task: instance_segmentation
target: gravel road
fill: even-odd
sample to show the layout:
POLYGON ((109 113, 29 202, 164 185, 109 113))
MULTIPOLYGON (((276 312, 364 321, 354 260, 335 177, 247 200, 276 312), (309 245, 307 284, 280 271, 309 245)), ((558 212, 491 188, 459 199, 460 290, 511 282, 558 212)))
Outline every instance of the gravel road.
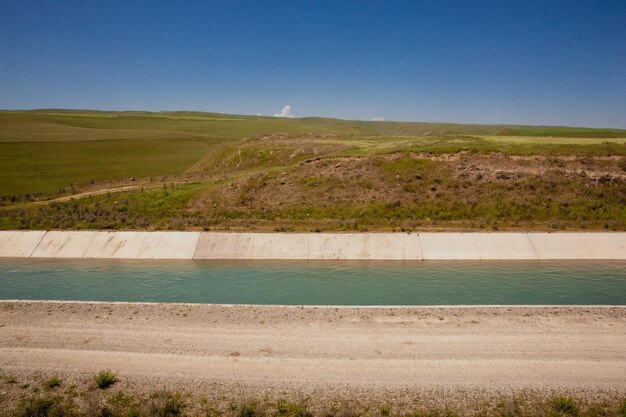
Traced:
POLYGON ((183 304, 36 302, 0 302, 0 372, 14 374, 62 372, 68 374, 84 375, 102 369, 118 370, 121 376, 134 380, 196 381, 199 386, 214 385, 244 387, 257 392, 271 390, 335 390, 340 387, 362 391, 386 391, 455 389, 468 390, 525 390, 614 391, 626 393, 626 307, 385 307, 377 308, 197 305, 183 304))

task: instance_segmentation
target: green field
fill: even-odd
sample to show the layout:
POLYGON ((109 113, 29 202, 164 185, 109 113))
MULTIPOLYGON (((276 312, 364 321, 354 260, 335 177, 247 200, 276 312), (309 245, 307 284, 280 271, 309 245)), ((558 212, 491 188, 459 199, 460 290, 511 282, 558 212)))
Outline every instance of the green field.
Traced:
POLYGON ((623 230, 626 226, 625 174, 626 130, 523 126, 351 121, 319 118, 290 119, 191 112, 112 112, 53 110, 0 111, 0 228, 130 228, 306 230, 412 230, 422 228, 495 228, 558 229, 605 228, 623 230), (74 201, 54 200, 77 194, 85 195, 74 201), (130 186, 137 188, 118 193, 117 188, 130 186))

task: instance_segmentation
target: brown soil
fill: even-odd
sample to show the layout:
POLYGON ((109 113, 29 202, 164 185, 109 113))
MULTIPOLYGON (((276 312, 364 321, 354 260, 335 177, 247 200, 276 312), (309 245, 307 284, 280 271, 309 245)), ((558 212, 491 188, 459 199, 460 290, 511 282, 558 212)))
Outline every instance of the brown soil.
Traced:
MULTIPOLYGON (((224 187, 191 202, 190 210, 202 210, 209 208, 261 210, 276 209, 296 206, 327 207, 339 205, 356 205, 376 202, 410 204, 430 199, 452 197, 458 202, 472 203, 483 197, 493 184, 503 188, 518 189, 520 193, 533 194, 534 183, 551 181, 555 183, 567 180, 574 184, 580 184, 579 194, 585 195, 584 187, 593 187, 599 183, 623 183, 626 179, 622 156, 512 156, 498 153, 488 154, 462 153, 437 155, 416 153, 399 153, 366 157, 324 158, 305 161, 292 169, 275 172, 263 172, 248 178, 236 180, 224 187)), ((535 192, 535 197, 544 197, 539 192, 535 192)), ((559 196, 566 199, 568 195, 559 196)))

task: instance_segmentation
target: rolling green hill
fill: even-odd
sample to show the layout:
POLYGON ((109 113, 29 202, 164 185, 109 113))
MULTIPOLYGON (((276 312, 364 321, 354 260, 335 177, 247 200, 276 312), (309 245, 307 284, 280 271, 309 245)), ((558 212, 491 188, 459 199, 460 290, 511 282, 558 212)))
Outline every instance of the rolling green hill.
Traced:
POLYGON ((194 112, 164 112, 160 113, 81 111, 48 109, 29 111, 0 111, 0 196, 43 193, 47 195, 72 184, 85 185, 92 182, 123 179, 131 176, 139 178, 177 175, 185 172, 206 155, 213 153, 221 146, 247 138, 275 134, 325 134, 342 137, 347 144, 365 140, 369 148, 389 147, 393 143, 419 147, 424 138, 462 135, 543 137, 541 144, 551 143, 548 137, 570 138, 626 138, 626 130, 486 125, 392 122, 353 121, 322 118, 307 118, 291 119, 194 112))
POLYGON ((626 191, 625 182, 626 130, 561 127, 358 121, 318 118, 278 118, 195 112, 114 112, 47 109, 28 111, 0 111, 0 206, 0 228, 79 228, 83 227, 161 228, 235 227, 341 229, 363 223, 374 229, 412 228, 439 222, 472 228, 494 223, 544 229, 548 223, 565 227, 626 228, 626 191), (62 201, 73 194, 84 197, 72 202, 62 201))

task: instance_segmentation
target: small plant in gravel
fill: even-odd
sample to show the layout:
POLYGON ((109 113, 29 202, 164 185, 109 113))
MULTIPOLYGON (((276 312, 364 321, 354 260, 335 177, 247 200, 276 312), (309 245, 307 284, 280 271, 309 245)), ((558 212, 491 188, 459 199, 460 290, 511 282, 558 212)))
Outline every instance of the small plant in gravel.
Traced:
POLYGON ((100 408, 98 413, 97 416, 98 417, 115 417, 115 413, 108 407, 105 405, 100 408))
POLYGON ((277 409, 275 416, 280 417, 312 417, 312 413, 307 410, 306 399, 298 403, 293 403, 282 400, 279 400, 276 407, 277 409))
POLYGON ((180 394, 176 393, 169 393, 165 391, 160 391, 151 395, 151 401, 148 408, 148 415, 155 417, 173 417, 181 415, 184 407, 184 404, 180 394))
POLYGON ((72 404, 64 404, 63 399, 59 396, 54 396, 52 397, 28 398, 22 398, 14 415, 17 417, 46 417, 50 416, 59 417, 74 415, 72 404))
POLYGON ((515 417, 520 415, 521 411, 519 403, 517 399, 513 397, 503 399, 498 405, 499 410, 500 408, 500 417, 515 417))
POLYGON ((354 413, 350 404, 347 400, 344 399, 340 401, 338 410, 336 410, 333 414, 339 417, 356 417, 357 413, 354 413))
POLYGON ((133 396, 129 394, 125 394, 124 392, 118 392, 110 399, 110 403, 115 406, 118 407, 126 408, 130 407, 133 403, 134 402, 134 398, 133 396))
POLYGON ((450 410, 446 407, 443 415, 446 417, 459 417, 459 415, 453 411, 450 410))
POLYGON ((61 384, 61 380, 57 377, 53 377, 43 382, 43 386, 48 389, 53 389, 59 387, 61 384))
POLYGON ((553 404, 554 410, 563 415, 570 416, 574 417, 579 415, 579 408, 577 404, 571 398, 562 396, 554 399, 553 404))
POLYGON ((247 400, 241 402, 237 404, 231 404, 231 408, 235 412, 237 417, 264 417, 266 414, 265 410, 258 401, 252 400, 247 400))
POLYGON ((133 407, 131 407, 125 415, 125 417, 141 417, 142 415, 138 410, 137 408, 133 407))
POLYGON ((618 407, 618 416, 621 417, 626 417, 626 399, 625 399, 623 400, 622 400, 618 407))
POLYGON ((238 416, 241 417, 258 417, 256 410, 254 406, 250 404, 245 404, 240 408, 238 416))
POLYGON ((122 392, 119 392, 109 399, 110 410, 113 416, 136 417, 141 416, 146 414, 140 413, 141 403, 136 397, 130 394, 126 394, 122 392))
POLYGON ((94 376, 94 380, 98 388, 105 389, 109 387, 118 381, 117 377, 117 373, 113 373, 109 370, 101 370, 94 376))
POLYGON ((68 385, 67 385, 64 391, 66 392, 64 393, 70 396, 75 396, 76 394, 76 385, 74 384, 70 384, 68 385))

